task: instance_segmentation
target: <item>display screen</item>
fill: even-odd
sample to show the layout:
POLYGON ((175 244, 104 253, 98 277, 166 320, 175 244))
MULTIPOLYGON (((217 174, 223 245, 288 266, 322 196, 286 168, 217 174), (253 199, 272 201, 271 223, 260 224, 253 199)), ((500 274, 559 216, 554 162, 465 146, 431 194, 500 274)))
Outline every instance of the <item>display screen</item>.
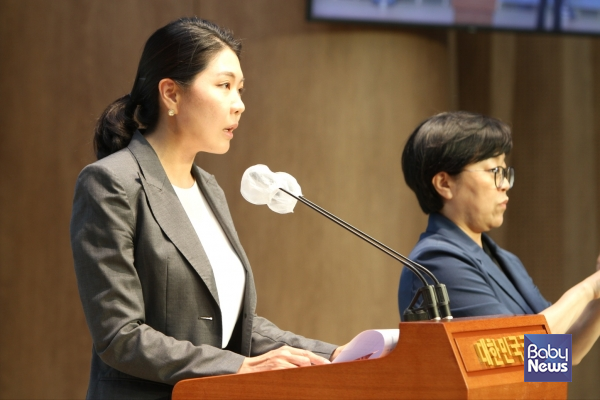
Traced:
POLYGON ((586 34, 600 34, 600 0, 310 0, 308 13, 310 20, 342 21, 449 27, 465 27, 523 31, 562 32, 586 34))

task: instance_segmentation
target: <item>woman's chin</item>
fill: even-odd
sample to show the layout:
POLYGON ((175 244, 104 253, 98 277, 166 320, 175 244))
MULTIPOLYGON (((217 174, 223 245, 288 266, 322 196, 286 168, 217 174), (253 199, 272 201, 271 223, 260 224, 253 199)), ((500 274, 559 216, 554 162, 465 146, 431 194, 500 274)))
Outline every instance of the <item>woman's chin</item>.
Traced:
POLYGON ((229 142, 226 143, 226 144, 219 146, 215 146, 208 151, 207 152, 211 154, 220 155, 224 154, 228 152, 230 148, 229 142))
POLYGON ((491 229, 493 229, 501 227, 503 223, 503 216, 499 216, 501 217, 496 218, 494 222, 492 224, 491 229))

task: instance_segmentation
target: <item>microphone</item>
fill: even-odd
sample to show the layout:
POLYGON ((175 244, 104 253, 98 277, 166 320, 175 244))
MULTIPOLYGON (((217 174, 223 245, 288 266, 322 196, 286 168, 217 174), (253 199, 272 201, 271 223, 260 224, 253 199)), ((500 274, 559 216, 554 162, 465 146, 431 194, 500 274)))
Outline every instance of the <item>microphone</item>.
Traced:
POLYGON ((283 172, 273 173, 266 165, 258 164, 247 169, 242 176, 241 191, 242 196, 249 202, 256 205, 262 205, 266 204, 272 210, 280 214, 291 213, 297 202, 297 200, 286 195, 280 192, 280 188, 285 189, 294 194, 300 196, 302 195, 301 189, 295 178, 288 174, 283 172))
POLYGON ((259 164, 248 168, 242 176, 241 191, 243 197, 252 204, 260 205, 267 204, 272 210, 282 214, 292 212, 297 200, 334 222, 401 263, 414 273, 424 285, 418 291, 403 315, 405 321, 452 319, 449 306, 449 299, 445 285, 439 282, 433 274, 428 269, 404 256, 324 209, 302 196, 301 189, 295 178, 288 174, 281 172, 272 172, 267 166, 259 164), (429 285, 421 272, 429 276, 435 285, 429 285), (424 299, 421 307, 415 308, 417 303, 420 298, 424 299), (281 192, 288 196, 283 197, 281 192))

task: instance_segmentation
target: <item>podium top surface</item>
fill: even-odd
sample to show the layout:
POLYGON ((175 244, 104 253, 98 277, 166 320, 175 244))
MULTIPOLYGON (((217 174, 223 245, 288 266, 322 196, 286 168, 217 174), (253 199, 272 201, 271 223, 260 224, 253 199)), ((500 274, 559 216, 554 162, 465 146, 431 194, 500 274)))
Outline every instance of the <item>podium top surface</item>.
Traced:
POLYGON ((567 394, 567 383, 525 383, 523 368, 523 335, 529 333, 550 333, 544 316, 538 315, 522 316, 496 316, 477 318, 459 318, 448 321, 401 322, 399 342, 394 350, 387 356, 372 360, 366 360, 239 375, 231 375, 191 379, 179 382, 173 392, 173 400, 197 398, 244 398, 267 399, 293 398, 306 399, 330 398, 349 399, 489 398, 548 398, 565 399, 567 394))

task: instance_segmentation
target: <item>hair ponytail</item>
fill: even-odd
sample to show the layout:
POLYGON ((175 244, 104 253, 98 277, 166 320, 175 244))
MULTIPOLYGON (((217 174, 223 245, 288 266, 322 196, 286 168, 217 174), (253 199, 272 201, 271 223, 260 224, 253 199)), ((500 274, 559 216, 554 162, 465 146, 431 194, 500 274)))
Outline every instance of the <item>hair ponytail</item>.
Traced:
POLYGON ((138 124, 133 117, 135 109, 135 105, 132 105, 131 96, 128 94, 110 104, 105 110, 98 120, 95 128, 94 141, 94 147, 97 159, 101 159, 128 146, 134 133, 138 128, 138 124))

